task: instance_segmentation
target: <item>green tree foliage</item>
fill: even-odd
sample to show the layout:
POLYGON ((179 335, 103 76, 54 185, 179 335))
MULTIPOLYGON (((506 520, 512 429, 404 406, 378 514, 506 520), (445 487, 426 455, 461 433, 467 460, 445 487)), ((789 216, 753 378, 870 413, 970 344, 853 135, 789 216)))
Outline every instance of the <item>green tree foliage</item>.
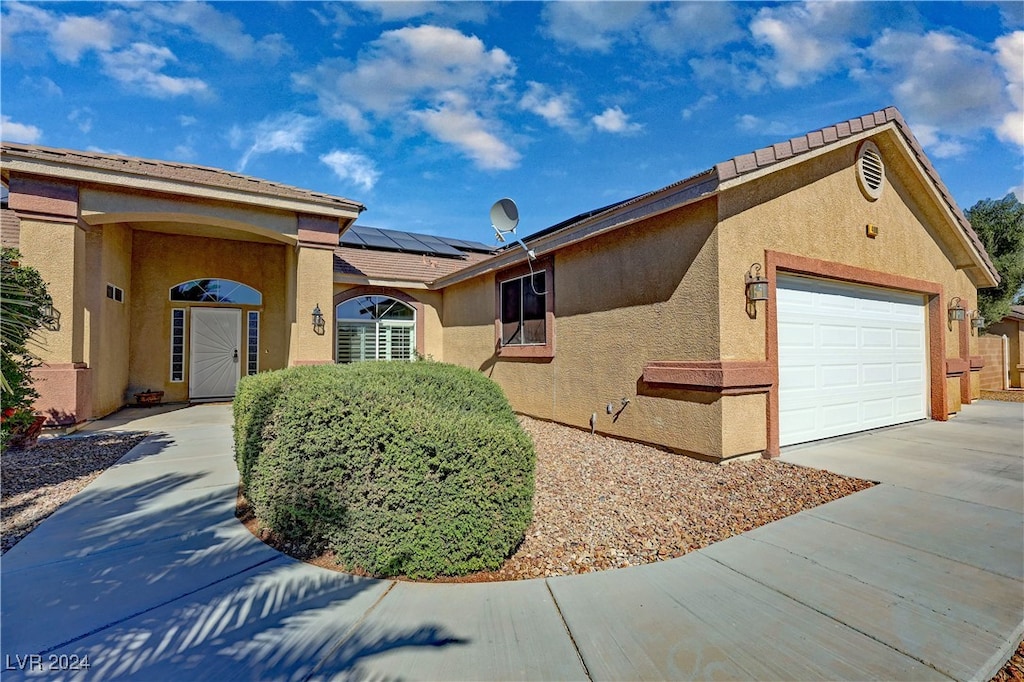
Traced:
POLYGON ((998 287, 978 290, 979 310, 988 323, 998 322, 1009 313, 1011 304, 1021 303, 1024 296, 1024 205, 1011 193, 999 200, 985 199, 978 202, 965 213, 984 244, 1002 279, 998 287))
POLYGON ((498 568, 519 544, 532 517, 535 456, 532 442, 522 429, 499 386, 479 372, 437 362, 389 363, 366 362, 349 365, 298 367, 242 378, 234 404, 236 457, 244 493, 258 521, 300 552, 313 555, 330 548, 345 568, 374 575, 425 578, 498 568))
POLYGON ((3 419, 0 428, 2 442, 7 443, 11 430, 31 421, 31 405, 38 396, 32 385, 30 371, 38 362, 28 346, 43 323, 41 307, 48 297, 45 284, 37 271, 33 268, 21 265, 19 251, 4 247, 0 255, 0 365, 2 369, 2 382, 0 388, 2 395, 3 419))

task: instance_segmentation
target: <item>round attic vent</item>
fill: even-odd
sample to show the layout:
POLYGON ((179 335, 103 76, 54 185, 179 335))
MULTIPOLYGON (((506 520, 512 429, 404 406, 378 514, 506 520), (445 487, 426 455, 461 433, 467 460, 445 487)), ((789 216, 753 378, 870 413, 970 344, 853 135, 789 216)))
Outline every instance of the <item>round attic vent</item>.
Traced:
POLYGON ((867 198, 871 200, 876 200, 881 196, 885 182, 885 175, 883 162, 877 146, 873 142, 865 141, 859 149, 857 160, 858 179, 861 189, 867 198))

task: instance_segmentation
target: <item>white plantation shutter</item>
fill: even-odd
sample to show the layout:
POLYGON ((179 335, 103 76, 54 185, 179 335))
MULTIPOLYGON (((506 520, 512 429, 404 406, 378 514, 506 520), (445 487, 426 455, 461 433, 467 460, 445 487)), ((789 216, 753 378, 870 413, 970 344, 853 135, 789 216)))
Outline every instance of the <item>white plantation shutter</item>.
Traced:
POLYGON ((403 302, 385 297, 369 296, 351 300, 338 305, 337 312, 336 360, 340 363, 345 363, 369 360, 410 360, 414 359, 415 337, 415 314, 412 308, 403 302))
POLYGON ((337 346, 337 361, 343 363, 353 362, 370 359, 374 359, 376 353, 374 333, 374 323, 352 322, 340 321, 338 325, 337 346))
POLYGON ((412 326, 407 323, 380 323, 380 332, 378 336, 378 359, 385 360, 411 360, 413 356, 412 351, 412 326))

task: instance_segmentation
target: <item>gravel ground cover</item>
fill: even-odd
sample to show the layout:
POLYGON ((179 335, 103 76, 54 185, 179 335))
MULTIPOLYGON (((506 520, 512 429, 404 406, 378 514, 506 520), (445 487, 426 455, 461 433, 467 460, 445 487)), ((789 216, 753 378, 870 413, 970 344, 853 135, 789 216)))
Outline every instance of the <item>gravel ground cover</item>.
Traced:
MULTIPOLYGON (((521 417, 521 423, 533 439, 537 453, 536 486, 533 521, 522 544, 500 569, 457 578, 440 578, 436 581, 461 582, 503 581, 576 574, 637 565, 670 559, 795 513, 868 488, 874 483, 772 460, 756 459, 717 465, 636 443, 605 437, 558 424, 521 417)), ((254 533, 287 554, 292 548, 275 543, 246 513, 244 500, 240 500, 240 516, 254 533)), ((317 557, 299 557, 314 564, 338 570, 330 553, 317 557)))
POLYGON ((1011 402, 1024 402, 1024 390, 1020 389, 1013 389, 1015 390, 997 391, 981 390, 981 399, 1011 402))
POLYGON ((0 554, 6 552, 50 515, 141 441, 148 434, 141 432, 112 432, 77 436, 41 438, 34 448, 5 450, 0 458, 0 554))

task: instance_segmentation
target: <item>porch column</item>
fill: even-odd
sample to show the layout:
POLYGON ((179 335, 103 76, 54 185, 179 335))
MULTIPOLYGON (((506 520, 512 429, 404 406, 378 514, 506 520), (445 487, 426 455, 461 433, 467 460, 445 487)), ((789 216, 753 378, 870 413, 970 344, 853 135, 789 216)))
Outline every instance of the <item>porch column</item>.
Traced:
POLYGON ((334 361, 333 345, 334 327, 333 297, 334 250, 338 243, 338 220, 314 216, 299 216, 298 223, 299 244, 294 257, 294 311, 288 362, 289 366, 311 364, 328 364, 334 361), (319 328, 314 326, 312 313, 317 306, 322 313, 324 322, 319 328))
POLYGON ((33 372, 34 386, 40 396, 34 407, 47 416, 49 424, 72 424, 92 417, 91 372, 87 362, 85 341, 88 336, 89 314, 86 308, 87 278, 85 259, 85 232, 78 220, 79 210, 78 188, 76 184, 13 176, 10 180, 9 206, 19 215, 21 223, 20 249, 24 263, 37 269, 45 282, 60 320, 54 329, 40 332, 41 347, 32 349, 44 363, 33 372))

